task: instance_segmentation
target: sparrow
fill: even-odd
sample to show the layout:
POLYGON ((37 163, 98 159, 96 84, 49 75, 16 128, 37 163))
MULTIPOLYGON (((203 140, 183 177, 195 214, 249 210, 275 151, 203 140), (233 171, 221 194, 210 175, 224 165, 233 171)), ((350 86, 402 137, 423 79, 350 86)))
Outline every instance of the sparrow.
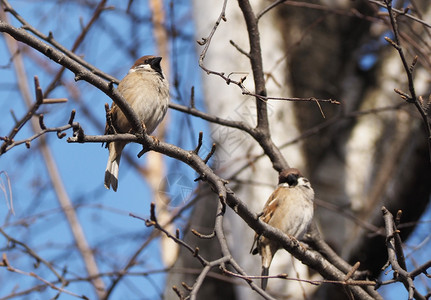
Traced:
MULTIPOLYGON (((162 58, 154 56, 148 55, 138 59, 130 69, 125 77, 120 82, 118 86, 118 91, 128 103, 134 111, 145 128, 147 134, 151 134, 162 120, 167 112, 169 97, 169 88, 168 81, 162 71, 160 64, 162 58)), ((122 151, 127 143, 117 141, 106 144, 109 151, 109 156, 105 172, 104 185, 108 190, 111 186, 115 192, 118 186, 118 177, 119 167, 122 151)), ((113 103, 108 114, 111 118, 110 122, 106 121, 105 134, 127 133, 132 133, 132 127, 122 111, 115 103, 113 103)))
MULTIPOLYGON (((278 185, 267 201, 259 218, 264 222, 273 227, 279 229, 292 238, 296 240, 301 239, 308 229, 313 217, 313 211, 314 191, 311 186, 309 181, 295 168, 289 168, 280 172, 278 185)), ((262 260, 262 267, 261 276, 268 276, 271 263, 275 254, 281 247, 278 243, 267 238, 260 234, 256 234, 254 240, 252 247, 250 252, 254 255, 260 253, 262 260)), ((268 278, 261 278, 261 284, 262 290, 266 289, 268 278)))

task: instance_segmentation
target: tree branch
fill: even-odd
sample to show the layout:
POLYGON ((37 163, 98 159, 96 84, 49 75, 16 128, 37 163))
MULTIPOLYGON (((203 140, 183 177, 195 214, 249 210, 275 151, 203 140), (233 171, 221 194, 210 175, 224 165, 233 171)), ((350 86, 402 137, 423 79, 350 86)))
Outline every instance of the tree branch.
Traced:
POLYGON ((28 33, 23 29, 16 28, 0 19, 0 32, 4 32, 10 35, 16 40, 24 43, 43 54, 55 62, 67 68, 75 74, 75 81, 84 80, 97 88, 103 92, 113 100, 120 108, 125 115, 132 126, 133 130, 140 133, 143 131, 142 125, 139 121, 136 114, 118 91, 113 86, 114 82, 107 82, 100 77, 84 67, 63 53, 44 43, 28 33))

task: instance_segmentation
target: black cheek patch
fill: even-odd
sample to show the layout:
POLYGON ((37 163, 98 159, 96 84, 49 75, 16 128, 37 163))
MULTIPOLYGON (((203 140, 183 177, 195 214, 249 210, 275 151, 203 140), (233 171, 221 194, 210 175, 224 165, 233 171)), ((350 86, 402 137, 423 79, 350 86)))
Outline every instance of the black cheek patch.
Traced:
POLYGON ((160 61, 156 62, 152 62, 154 61, 150 62, 151 67, 159 74, 162 79, 164 79, 164 78, 160 64, 160 61))
POLYGON ((289 174, 287 177, 286 181, 289 185, 290 186, 296 186, 298 182, 298 176, 294 174, 289 174))

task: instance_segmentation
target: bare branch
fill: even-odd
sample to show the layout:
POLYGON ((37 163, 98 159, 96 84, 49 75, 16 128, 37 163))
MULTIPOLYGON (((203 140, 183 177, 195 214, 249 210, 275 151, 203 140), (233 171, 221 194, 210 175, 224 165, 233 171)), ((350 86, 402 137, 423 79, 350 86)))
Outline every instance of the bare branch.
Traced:
POLYGON ((395 17, 395 13, 392 7, 392 0, 384 0, 385 5, 388 11, 391 24, 394 35, 395 40, 393 42, 391 38, 385 37, 385 38, 398 52, 407 77, 410 94, 410 96, 404 93, 397 89, 395 91, 401 95, 403 99, 410 103, 413 103, 420 114, 423 120, 423 124, 425 125, 427 136, 429 159, 431 163, 431 122, 428 118, 428 114, 419 100, 416 94, 414 85, 413 74, 414 66, 418 60, 416 55, 411 65, 408 64, 402 47, 400 43, 400 36, 397 21, 395 17))
POLYGON ((111 84, 105 81, 100 77, 85 68, 72 59, 57 50, 46 44, 29 34, 23 29, 18 29, 8 24, 2 20, 0 20, 0 32, 4 32, 9 34, 15 39, 24 43, 30 46, 64 67, 75 73, 75 80, 83 80, 95 86, 111 98, 121 109, 136 132, 143 132, 142 124, 139 121, 135 113, 117 90, 113 89, 111 84))
MULTIPOLYGON (((392 214, 384 207, 382 207, 383 218, 385 222, 386 236, 386 240, 388 255, 389 262, 395 272, 396 280, 399 275, 398 280, 402 282, 406 288, 408 292, 408 299, 421 299, 425 300, 426 298, 420 294, 415 288, 412 277, 408 271, 400 266, 400 257, 401 253, 397 254, 397 250, 400 251, 400 247, 395 245, 400 238, 398 232, 396 228, 392 214)), ((401 261, 403 260, 401 257, 401 261)))

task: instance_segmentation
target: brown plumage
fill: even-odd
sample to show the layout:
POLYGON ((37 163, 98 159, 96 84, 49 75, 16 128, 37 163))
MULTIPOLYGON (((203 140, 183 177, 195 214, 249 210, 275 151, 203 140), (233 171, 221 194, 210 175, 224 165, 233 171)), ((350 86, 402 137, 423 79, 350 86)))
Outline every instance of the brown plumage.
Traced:
MULTIPOLYGON (((264 207, 260 219, 271 226, 279 229, 288 235, 296 239, 300 239, 307 230, 313 217, 313 210, 314 192, 308 180, 302 176, 298 169, 290 168, 282 171, 279 175, 279 183, 275 191, 271 194, 264 207)), ((251 250, 252 254, 260 254, 262 258, 262 276, 268 276, 270 265, 275 254, 280 248, 279 244, 261 235, 256 234, 251 250)), ((268 279, 264 277, 261 281, 262 289, 266 289, 268 279)))
MULTIPOLYGON (((118 86, 118 90, 137 115, 141 123, 145 125, 147 134, 151 134, 162 120, 166 113, 168 107, 169 97, 169 86, 160 66, 161 57, 149 56, 144 56, 136 61, 125 77, 121 81, 118 86)), ((127 142, 112 142, 107 145, 109 152, 109 156, 105 173, 104 184, 107 189, 111 187, 116 192, 118 185, 118 179, 119 165, 122 151, 127 142)), ((112 121, 112 126, 106 123, 105 134, 124 133, 131 132, 132 128, 129 122, 123 113, 114 102, 111 107, 110 113, 112 121)))

